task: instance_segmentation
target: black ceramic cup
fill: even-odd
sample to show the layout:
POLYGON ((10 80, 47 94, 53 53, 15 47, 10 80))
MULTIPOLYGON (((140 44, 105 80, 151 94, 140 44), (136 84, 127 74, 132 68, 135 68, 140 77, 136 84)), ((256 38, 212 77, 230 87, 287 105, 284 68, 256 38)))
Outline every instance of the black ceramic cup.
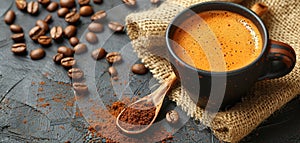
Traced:
POLYGON ((284 76, 292 71, 296 62, 296 54, 292 47, 287 44, 269 39, 268 32, 263 22, 257 14, 251 10, 238 4, 226 2, 203 2, 205 3, 196 4, 185 10, 176 16, 169 26, 166 33, 166 39, 169 55, 169 59, 176 74, 176 76, 180 79, 183 89, 184 87, 193 101, 200 107, 206 107, 206 109, 223 109, 236 103, 241 100, 241 99, 257 81, 278 78, 284 76), (263 41, 263 46, 260 55, 251 63, 237 70, 216 72, 202 70, 188 64, 177 55, 179 50, 174 48, 174 42, 172 39, 175 31, 181 23, 191 16, 202 12, 211 11, 213 10, 224 10, 239 14, 246 18, 251 20, 255 24, 259 31, 263 41))

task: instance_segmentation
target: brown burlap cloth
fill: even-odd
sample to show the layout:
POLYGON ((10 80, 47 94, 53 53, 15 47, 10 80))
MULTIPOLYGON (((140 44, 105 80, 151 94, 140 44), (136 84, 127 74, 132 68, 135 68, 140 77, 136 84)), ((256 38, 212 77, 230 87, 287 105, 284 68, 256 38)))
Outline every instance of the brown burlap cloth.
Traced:
MULTIPOLYGON (((197 120, 201 121, 212 129, 217 138, 223 141, 230 142, 237 142, 254 130, 257 126, 273 113, 299 94, 300 94, 300 64, 299 60, 300 50, 300 4, 298 0, 244 0, 241 4, 248 7, 252 6, 255 2, 263 2, 269 6, 269 12, 263 18, 269 30, 271 39, 282 41, 291 45, 295 50, 297 54, 297 63, 292 73, 282 78, 273 80, 258 82, 250 93, 239 103, 227 111, 219 112, 211 122, 208 122, 204 115, 204 110, 196 106, 191 100, 187 94, 180 86, 180 84, 176 85, 169 96, 170 99, 174 101, 190 116, 197 120)), ((197 3, 209 0, 167 0, 157 8, 128 15, 126 19, 127 31, 135 51, 145 64, 151 71, 156 79, 162 82, 168 78, 172 70, 169 62, 151 51, 156 48, 166 49, 163 36, 164 37, 166 29, 172 19, 177 14, 185 8, 197 3)), ((229 0, 228 1, 240 2, 243 0, 229 0)))

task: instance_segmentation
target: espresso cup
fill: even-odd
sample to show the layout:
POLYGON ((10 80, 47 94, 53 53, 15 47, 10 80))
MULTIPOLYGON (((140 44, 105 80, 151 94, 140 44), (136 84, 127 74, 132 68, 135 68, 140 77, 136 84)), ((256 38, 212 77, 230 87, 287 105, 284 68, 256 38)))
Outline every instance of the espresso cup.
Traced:
POLYGON ((190 97, 198 106, 209 109, 224 109, 233 105, 241 99, 257 81, 278 78, 286 75, 291 72, 295 65, 296 61, 296 54, 292 47, 287 44, 269 39, 268 31, 263 22, 257 14, 251 10, 238 4, 226 2, 205 2, 194 5, 180 13, 175 17, 169 26, 166 33, 166 40, 169 54, 168 59, 170 61, 178 79, 180 79, 182 86, 188 93, 190 97))

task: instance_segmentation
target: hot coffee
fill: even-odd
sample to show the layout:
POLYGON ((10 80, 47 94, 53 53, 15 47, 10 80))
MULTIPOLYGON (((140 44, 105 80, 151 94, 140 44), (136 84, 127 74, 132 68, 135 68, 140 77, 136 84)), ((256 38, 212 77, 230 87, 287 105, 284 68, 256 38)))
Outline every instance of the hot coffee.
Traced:
POLYGON ((178 28, 174 32, 173 37, 170 38, 177 44, 173 45, 175 49, 178 49, 176 53, 183 61, 199 69, 207 71, 230 71, 239 69, 248 65, 254 61, 261 53, 263 46, 263 42, 262 37, 258 29, 252 21, 236 13, 222 10, 214 10, 200 13, 192 16, 179 25, 177 25, 178 28))

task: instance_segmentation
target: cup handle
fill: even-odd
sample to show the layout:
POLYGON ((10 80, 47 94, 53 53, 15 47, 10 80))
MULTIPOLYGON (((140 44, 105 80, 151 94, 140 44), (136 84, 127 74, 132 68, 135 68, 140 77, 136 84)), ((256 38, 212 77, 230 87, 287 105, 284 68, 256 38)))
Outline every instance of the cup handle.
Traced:
POLYGON ((269 52, 267 56, 267 65, 268 65, 266 73, 258 79, 261 80, 272 79, 281 77, 286 75, 292 71, 295 66, 296 62, 296 54, 293 48, 289 45, 278 41, 270 40, 269 43, 269 48, 270 48, 269 52))

